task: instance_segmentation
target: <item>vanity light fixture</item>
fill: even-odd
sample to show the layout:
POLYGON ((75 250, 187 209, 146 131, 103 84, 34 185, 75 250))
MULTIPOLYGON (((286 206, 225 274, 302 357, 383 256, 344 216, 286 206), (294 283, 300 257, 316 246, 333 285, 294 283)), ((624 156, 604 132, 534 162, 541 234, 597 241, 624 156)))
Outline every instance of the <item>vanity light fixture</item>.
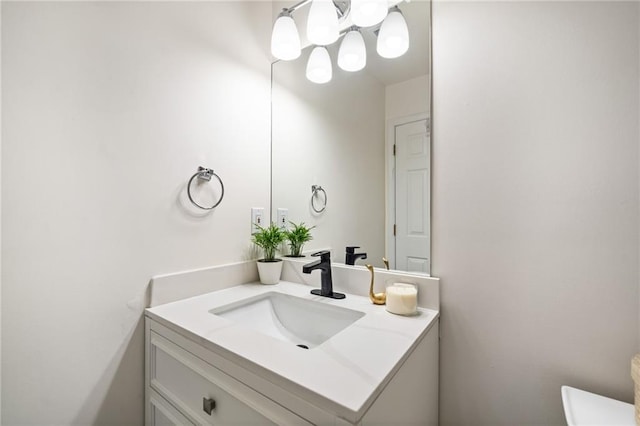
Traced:
POLYGON ((332 79, 332 67, 328 51, 325 47, 335 42, 344 34, 338 55, 338 66, 345 71, 354 72, 363 69, 366 65, 366 49, 360 29, 366 27, 378 35, 376 50, 382 58, 396 58, 406 53, 409 47, 409 36, 407 24, 398 6, 388 8, 389 4, 396 4, 399 0, 302 0, 296 4, 284 10, 279 14, 273 28, 271 46, 273 56, 282 60, 294 60, 300 56, 300 38, 291 13, 303 6, 311 3, 307 23, 307 40, 316 46, 309 57, 306 70, 307 79, 316 83, 326 83, 332 79), (340 20, 349 17, 355 25, 343 32, 339 32, 340 20), (379 27, 379 31, 375 31, 379 27))
POLYGON ((297 28, 293 19, 288 9, 284 9, 279 15, 274 25, 271 40, 271 50, 273 55, 277 58, 283 60, 293 60, 298 58, 301 53, 301 43, 297 28))
POLYGON ((325 46, 316 46, 310 54, 306 69, 306 75, 307 79, 315 83, 320 84, 326 83, 330 81, 332 77, 332 66, 329 54, 325 46))
POLYGON ((360 27, 367 27, 376 25, 383 21, 387 15, 388 11, 388 0, 351 0, 351 18, 354 24, 360 27))
POLYGON ((312 0, 307 22, 307 38, 312 44, 325 46, 333 43, 339 39, 339 22, 337 10, 332 0, 312 0))
POLYGON ((355 72, 363 69, 366 65, 366 49, 364 40, 361 33, 357 27, 352 27, 345 35, 340 45, 337 62, 339 67, 344 70, 350 72, 355 72))
POLYGON ((399 8, 396 6, 390 10, 388 15, 383 22, 378 35, 377 46, 377 51, 380 56, 386 58, 396 58, 403 55, 409 49, 409 36, 407 24, 399 8))

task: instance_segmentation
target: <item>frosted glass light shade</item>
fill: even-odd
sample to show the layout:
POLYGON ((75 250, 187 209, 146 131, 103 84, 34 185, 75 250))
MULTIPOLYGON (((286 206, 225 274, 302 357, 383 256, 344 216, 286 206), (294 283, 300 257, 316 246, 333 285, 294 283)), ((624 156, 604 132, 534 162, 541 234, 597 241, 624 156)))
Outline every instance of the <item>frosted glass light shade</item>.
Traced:
POLYGON ((337 63, 340 68, 346 71, 353 72, 363 69, 366 65, 366 49, 364 40, 360 32, 356 30, 350 30, 344 37, 340 46, 337 63))
POLYGON ((366 27, 373 26, 383 21, 387 15, 388 11, 388 0, 351 0, 351 18, 354 24, 360 27, 366 27))
POLYGON ((274 24, 271 39, 271 51, 274 57, 285 61, 297 59, 301 53, 301 44, 297 28, 293 19, 289 14, 284 13, 279 16, 274 24))
POLYGON ((395 6, 382 23, 378 36, 377 45, 377 51, 380 56, 386 58, 396 58, 406 53, 409 47, 409 35, 406 22, 400 10, 395 6))
POLYGON ((334 43, 339 38, 339 24, 337 12, 334 4, 332 0, 312 0, 311 6, 309 11, 307 23, 307 39, 313 44, 325 46, 334 43))
POLYGON ((332 66, 329 54, 326 48, 322 46, 316 46, 311 53, 309 57, 306 69, 306 75, 307 79, 318 84, 328 83, 332 78, 332 66))

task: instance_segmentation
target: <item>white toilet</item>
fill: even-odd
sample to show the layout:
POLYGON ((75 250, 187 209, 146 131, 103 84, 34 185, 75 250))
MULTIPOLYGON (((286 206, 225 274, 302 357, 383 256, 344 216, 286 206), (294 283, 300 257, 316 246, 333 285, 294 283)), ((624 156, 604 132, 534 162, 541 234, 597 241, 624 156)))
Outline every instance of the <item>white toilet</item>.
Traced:
POLYGON ((634 413, 635 415, 634 405, 567 386, 562 386, 561 389, 564 412, 568 426, 581 426, 586 425, 597 426, 635 426, 634 413))

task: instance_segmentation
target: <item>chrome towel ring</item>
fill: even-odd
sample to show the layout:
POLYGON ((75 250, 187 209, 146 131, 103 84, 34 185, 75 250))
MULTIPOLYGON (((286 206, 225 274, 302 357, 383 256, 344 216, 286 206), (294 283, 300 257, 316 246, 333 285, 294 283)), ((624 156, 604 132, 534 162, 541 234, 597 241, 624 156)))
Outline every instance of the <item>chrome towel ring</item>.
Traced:
POLYGON ((206 210, 211 210, 218 206, 221 202, 224 196, 224 185, 220 177, 211 169, 206 168, 199 166, 197 171, 189 180, 187 187, 187 194, 189 199, 192 204, 201 209, 206 210), (211 181, 212 176, 216 178, 220 184, 221 188, 221 193, 220 197, 217 202, 210 207, 206 207, 202 206, 195 201, 192 196, 191 191, 191 186, 193 182, 196 177, 200 180, 205 181, 211 181))
POLYGON ((317 213, 321 213, 325 210, 327 203, 327 196, 326 192, 321 186, 317 185, 312 185, 311 190, 312 190, 311 203, 312 209, 317 213), (319 192, 322 192, 324 196, 323 199, 321 208, 317 208, 315 204, 315 199, 320 197, 319 196, 319 192))

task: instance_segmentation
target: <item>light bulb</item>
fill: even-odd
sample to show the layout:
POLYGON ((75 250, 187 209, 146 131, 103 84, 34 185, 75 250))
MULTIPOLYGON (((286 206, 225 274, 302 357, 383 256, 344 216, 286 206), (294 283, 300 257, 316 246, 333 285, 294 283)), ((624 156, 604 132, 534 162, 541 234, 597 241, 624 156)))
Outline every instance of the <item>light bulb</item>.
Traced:
POLYGON ((358 30, 352 29, 344 37, 341 43, 339 50, 337 63, 340 68, 346 71, 353 72, 358 71, 364 68, 366 64, 366 49, 364 40, 361 34, 358 30))
POLYGON ((311 53, 309 57, 306 69, 306 75, 307 79, 315 83, 320 84, 326 83, 330 81, 332 77, 332 66, 329 54, 326 48, 322 46, 316 46, 311 53))
POLYGON ((312 44, 321 45, 328 45, 335 42, 339 36, 339 23, 336 8, 332 0, 312 0, 307 22, 307 38, 312 44))
POLYGON ((279 16, 274 24, 271 39, 271 51, 274 57, 285 61, 297 59, 301 53, 301 44, 297 28, 293 19, 287 11, 283 11, 279 16))
POLYGON ((387 15, 388 11, 388 0, 351 0, 351 18, 354 24, 360 27, 366 27, 373 26, 383 21, 387 15))
POLYGON ((399 8, 396 5, 389 13, 382 24, 378 35, 377 46, 377 51, 380 56, 386 58, 396 58, 403 55, 409 49, 409 35, 406 22, 399 8))

